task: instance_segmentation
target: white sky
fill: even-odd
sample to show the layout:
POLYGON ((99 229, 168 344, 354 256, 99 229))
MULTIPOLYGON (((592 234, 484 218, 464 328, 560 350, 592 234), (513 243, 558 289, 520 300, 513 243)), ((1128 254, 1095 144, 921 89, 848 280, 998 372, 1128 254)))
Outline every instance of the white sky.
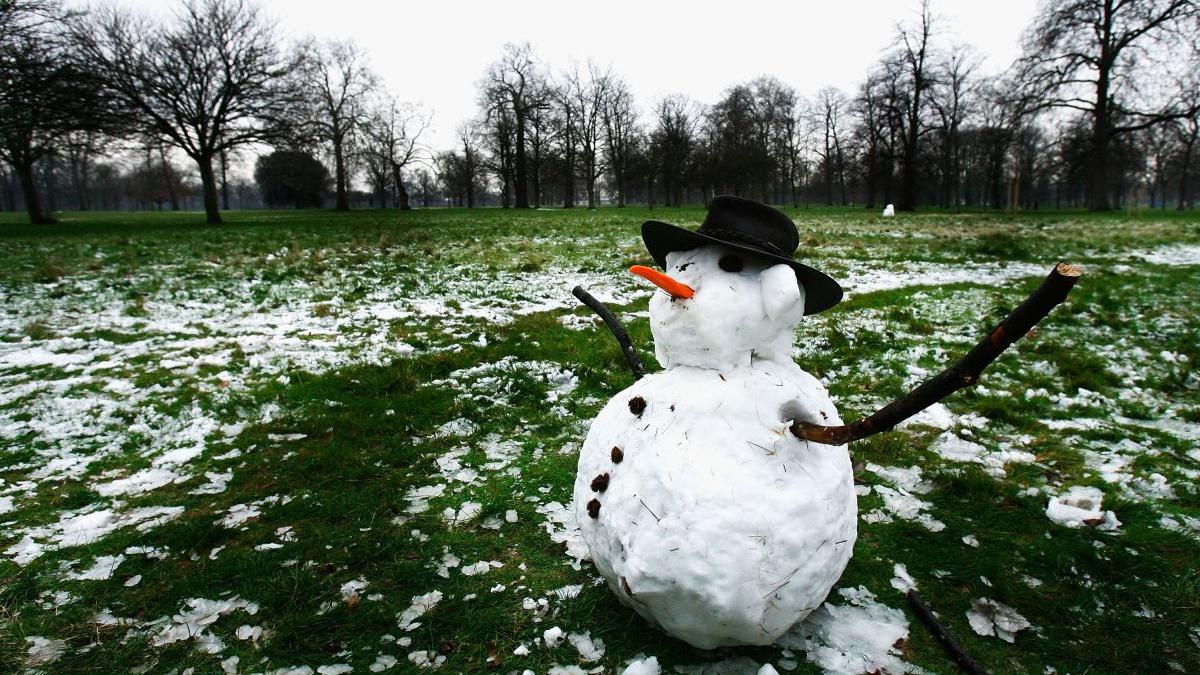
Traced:
MULTIPOLYGON (((724 87, 764 74, 774 75, 808 97, 829 83, 851 93, 893 38, 896 22, 915 18, 919 0, 776 0, 728 0, 721 2, 662 0, 604 0, 584 3, 567 0, 492 1, 440 0, 261 0, 266 10, 278 20, 282 35, 291 39, 311 35, 352 39, 368 51, 374 68, 402 99, 422 103, 435 114, 427 143, 438 150, 453 146, 455 125, 475 114, 475 84, 506 42, 530 41, 553 73, 563 70, 574 60, 609 64, 630 83, 643 110, 664 95, 679 92, 705 103, 716 101, 724 87)), ((984 72, 1000 71, 1018 56, 1018 39, 1035 12, 1037 0, 934 0, 933 11, 942 18, 941 44, 967 43, 985 56, 984 72)), ((115 0, 154 12, 170 12, 178 0, 115 0)))

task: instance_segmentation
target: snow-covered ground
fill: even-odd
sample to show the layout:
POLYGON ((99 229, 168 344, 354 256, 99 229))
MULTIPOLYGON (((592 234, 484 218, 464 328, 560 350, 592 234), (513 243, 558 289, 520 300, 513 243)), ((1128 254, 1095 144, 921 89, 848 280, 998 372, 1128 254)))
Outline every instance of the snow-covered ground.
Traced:
MULTIPOLYGON (((458 352, 466 345, 484 346, 522 317, 545 313, 573 330, 602 331, 569 293, 579 283, 606 302, 642 310, 649 291, 615 265, 611 272, 579 271, 576 261, 560 259, 528 273, 471 263, 413 262, 411 273, 397 279, 375 263, 325 254, 326 273, 278 278, 267 273, 232 274, 219 261, 186 268, 177 261, 149 264, 119 279, 103 265, 45 284, 0 284, 0 432, 0 554, 21 568, 47 555, 101 542, 116 531, 145 533, 189 515, 184 505, 156 496, 174 485, 195 496, 228 498, 213 526, 235 532, 299 496, 284 494, 244 501, 234 498, 241 467, 256 451, 237 443, 243 429, 288 415, 261 391, 341 367, 458 352), (90 497, 87 503, 57 508, 54 494, 65 486, 81 486, 90 497)), ((1200 423, 1157 384, 1168 378, 1192 392, 1200 384, 1188 355, 1152 345, 1178 318, 1168 309, 1126 317, 1141 330, 1069 330, 1064 339, 1103 358, 1120 384, 1103 391, 1048 385, 1055 367, 1021 345, 1014 362, 987 376, 974 394, 993 406, 1034 404, 1041 413, 1040 433, 989 420, 955 399, 927 411, 904 430, 922 439, 925 465, 868 462, 859 489, 864 527, 912 522, 935 535, 947 529, 948 519, 929 496, 934 472, 976 467, 999 482, 1032 467, 1050 478, 1012 486, 1042 502, 1048 532, 1089 528, 1116 542, 1122 535, 1120 503, 1144 503, 1161 510, 1160 527, 1200 541, 1200 520, 1177 508, 1180 497, 1194 498, 1200 471, 1200 423), (1048 435, 1077 453, 1083 468, 1067 480, 1043 457, 1048 435)), ((560 564, 585 580, 552 588, 488 580, 527 572, 512 562, 441 548, 424 565, 444 586, 407 599, 393 632, 364 666, 370 671, 440 668, 448 659, 437 646, 412 641, 425 616, 452 602, 505 602, 538 625, 506 652, 554 649, 563 673, 591 671, 613 647, 588 625, 556 625, 556 617, 597 581, 569 505, 548 487, 521 495, 537 521, 480 500, 481 490, 499 478, 518 480, 546 455, 571 455, 579 449, 569 443, 532 448, 519 429, 481 429, 479 418, 458 417, 420 441, 440 444, 386 526, 408 541, 423 542, 431 513, 446 530, 510 534, 533 528, 562 549, 560 564), (469 600, 451 590, 465 576, 494 589, 469 600)), ((978 321, 995 291, 1048 273, 1050 263, 894 261, 845 264, 848 296, 909 289, 913 317, 945 329, 927 337, 902 326, 887 310, 865 308, 802 324, 795 354, 802 367, 828 348, 831 330, 858 345, 884 335, 868 359, 839 358, 824 375, 845 411, 867 411, 890 397, 879 393, 857 394, 834 383, 899 377, 911 387, 978 338, 978 321)), ((772 666, 738 656, 680 672, 763 672, 764 668, 792 669, 803 659, 830 673, 918 671, 900 648, 911 630, 900 595, 886 595, 884 588, 844 587, 782 640, 772 666)), ((530 404, 524 383, 540 391, 536 407, 581 439, 587 423, 573 412, 598 402, 569 358, 549 353, 538 359, 507 357, 454 370, 421 386, 453 390, 461 405, 488 409, 530 404)), ((271 611, 252 598, 214 592, 212 597, 179 597, 175 614, 155 618, 99 612, 95 624, 121 627, 156 650, 182 642, 216 658, 226 673, 241 667, 229 644, 271 639, 271 611)), ((190 555, 217 559, 223 546, 185 553, 145 546, 66 561, 58 572, 65 593, 44 596, 45 608, 72 605, 92 582, 138 589, 143 580, 121 571, 133 559, 190 555)), ((976 632, 1011 642, 1037 630, 1024 617, 1034 608, 1010 607, 981 594, 964 615, 976 632)), ((1200 246, 1173 245, 1080 262, 1100 272, 1200 265, 1200 246)), ((24 666, 47 667, 73 648, 54 636, 30 636, 24 666)), ((376 602, 373 581, 346 569, 336 605, 376 602)), ((283 525, 257 551, 286 550, 298 534, 283 525)), ((349 673, 348 657, 290 672, 349 673)), ((630 673, 657 672, 661 661, 651 654, 630 661, 630 673)), ((288 258, 284 248, 261 260, 264 271, 288 258)), ((283 434, 270 438, 280 448, 303 439, 283 434)), ((978 539, 955 536, 947 545, 978 546, 978 539)))

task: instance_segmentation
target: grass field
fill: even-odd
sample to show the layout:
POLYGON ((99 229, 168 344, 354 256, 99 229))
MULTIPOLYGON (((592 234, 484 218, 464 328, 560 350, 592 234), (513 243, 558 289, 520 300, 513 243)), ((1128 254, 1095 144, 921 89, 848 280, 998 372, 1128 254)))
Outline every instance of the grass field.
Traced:
MULTIPOLYGON (((798 329, 795 360, 827 383, 846 419, 868 413, 956 358, 1031 290, 1060 258, 1085 265, 1087 273, 1066 304, 995 364, 978 387, 955 395, 920 422, 852 446, 860 497, 859 541, 821 626, 799 627, 782 647, 700 652, 659 633, 617 602, 590 564, 567 553, 575 535, 568 507, 578 449, 594 413, 631 380, 613 340, 569 294, 579 282, 621 313, 648 363, 653 366, 644 284, 622 271, 633 263, 651 264, 637 233, 646 209, 569 211, 231 212, 225 226, 202 226, 200 214, 66 214, 62 224, 38 229, 0 218, 0 672, 351 672, 617 672, 634 657, 654 655, 665 668, 698 673, 754 672, 763 663, 800 674, 842 667, 944 672, 955 670, 892 585, 904 570, 970 653, 997 673, 1200 672, 1200 243, 1200 216, 1172 214, 909 215, 887 220, 857 211, 798 210, 802 256, 844 283, 850 299, 798 329), (1098 488, 1119 526, 1067 528, 1046 517, 1048 502, 1082 485, 1098 488), (972 631, 967 614, 980 598, 1008 605, 1031 624, 1009 642, 972 631), (884 645, 848 628, 865 617, 908 634, 884 645), (541 637, 554 626, 572 637, 551 648, 541 637)), ((695 227, 702 210, 658 210, 653 216, 695 227)))

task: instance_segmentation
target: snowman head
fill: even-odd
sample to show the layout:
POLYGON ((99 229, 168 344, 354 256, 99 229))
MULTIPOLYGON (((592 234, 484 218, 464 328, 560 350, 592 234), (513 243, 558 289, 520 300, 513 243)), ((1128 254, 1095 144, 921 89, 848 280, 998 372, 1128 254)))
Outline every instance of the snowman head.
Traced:
POLYGON ((660 287, 650 301, 650 318, 657 359, 665 369, 681 365, 721 369, 749 366, 753 359, 789 360, 794 331, 805 313, 805 290, 792 266, 749 255, 743 251, 715 243, 693 249, 666 253, 664 273, 646 267, 635 267, 630 270, 660 287))

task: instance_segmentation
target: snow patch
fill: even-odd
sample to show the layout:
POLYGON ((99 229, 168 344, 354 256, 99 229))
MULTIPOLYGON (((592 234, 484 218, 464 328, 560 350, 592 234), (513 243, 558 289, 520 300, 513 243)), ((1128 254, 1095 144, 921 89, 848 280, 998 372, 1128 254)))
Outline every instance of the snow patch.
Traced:
POLYGON ((901 659, 896 644, 908 637, 908 623, 902 611, 879 603, 871 592, 863 586, 843 588, 837 591, 848 604, 837 605, 827 602, 787 633, 776 644, 784 648, 805 650, 807 660, 829 673, 844 675, 855 675, 870 672, 907 673, 913 668, 901 659))

